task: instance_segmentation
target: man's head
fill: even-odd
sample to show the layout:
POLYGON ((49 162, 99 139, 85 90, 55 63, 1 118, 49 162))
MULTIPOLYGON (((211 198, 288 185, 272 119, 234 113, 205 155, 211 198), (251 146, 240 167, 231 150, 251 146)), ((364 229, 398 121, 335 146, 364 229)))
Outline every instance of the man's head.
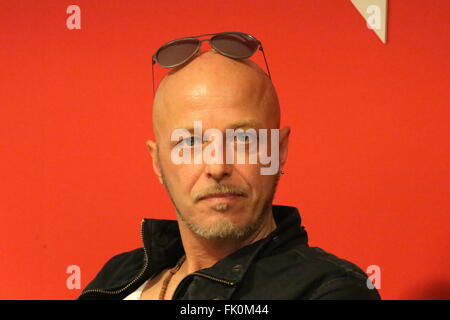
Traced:
MULTIPOLYGON (((172 70, 161 82, 156 93, 153 106, 153 126, 156 142, 149 141, 148 145, 153 159, 154 170, 160 181, 166 188, 177 211, 179 222, 184 224, 196 234, 209 239, 244 239, 258 230, 271 212, 271 205, 279 175, 261 175, 260 164, 217 163, 185 164, 175 164, 171 157, 172 150, 178 142, 170 141, 173 131, 180 128, 192 128, 195 121, 201 121, 203 130, 214 128, 223 132, 227 129, 270 129, 278 129, 280 124, 280 111, 278 99, 272 83, 265 73, 251 60, 236 60, 228 58, 211 50, 198 55, 186 65, 172 70)), ((282 168, 287 156, 288 138, 290 129, 287 127, 279 131, 279 161, 282 168)))

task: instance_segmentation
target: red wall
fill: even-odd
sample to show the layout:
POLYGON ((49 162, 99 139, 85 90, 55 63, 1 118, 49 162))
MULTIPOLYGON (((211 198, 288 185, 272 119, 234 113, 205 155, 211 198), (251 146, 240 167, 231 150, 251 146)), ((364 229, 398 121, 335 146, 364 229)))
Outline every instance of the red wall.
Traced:
POLYGON ((274 203, 298 206, 312 244, 356 263, 365 270, 370 264, 381 267, 381 294, 384 299, 450 298, 449 183, 449 104, 450 2, 439 0, 389 1, 388 45, 382 44, 348 0, 309 0, 275 1, 250 0, 80 1, 0 1, 0 8, 0 299, 73 299, 82 291, 66 289, 67 266, 78 265, 81 269, 81 287, 85 286, 111 255, 140 246, 140 218, 176 218, 164 190, 154 176, 145 143, 151 136, 151 54, 163 43, 178 37, 221 31, 243 31, 253 34, 262 41, 282 105, 282 123, 293 127, 288 162, 274 203), (68 30, 66 7, 75 3, 81 7, 81 30, 68 30))

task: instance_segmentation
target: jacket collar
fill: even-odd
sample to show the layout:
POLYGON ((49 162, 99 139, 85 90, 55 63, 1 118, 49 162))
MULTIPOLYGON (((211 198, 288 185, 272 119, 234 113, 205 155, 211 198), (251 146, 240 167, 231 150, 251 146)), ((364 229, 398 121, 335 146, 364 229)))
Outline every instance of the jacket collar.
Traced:
MULTIPOLYGON (((307 245, 308 239, 306 230, 301 225, 301 218, 297 208, 286 206, 272 205, 272 211, 277 227, 274 231, 265 238, 257 241, 238 250, 218 262, 210 268, 199 270, 198 272, 234 283, 239 282, 243 277, 257 255, 265 248, 263 256, 278 248, 293 244, 302 244, 307 245)), ((177 221, 173 220, 149 219, 144 219, 142 232, 145 251, 149 260, 149 268, 148 272, 151 274, 158 273, 164 269, 173 266, 184 253, 184 249, 182 243, 177 221)))

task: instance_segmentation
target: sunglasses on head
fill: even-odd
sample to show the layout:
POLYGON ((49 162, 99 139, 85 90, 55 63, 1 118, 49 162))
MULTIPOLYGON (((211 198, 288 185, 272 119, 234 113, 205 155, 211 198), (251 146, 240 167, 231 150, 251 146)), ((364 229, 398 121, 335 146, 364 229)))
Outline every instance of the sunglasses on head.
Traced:
POLYGON ((260 41, 248 34, 240 32, 221 32, 223 33, 206 34, 182 38, 171 41, 165 44, 156 51, 152 58, 152 67, 153 93, 155 93, 154 76, 154 72, 153 67, 155 63, 165 68, 173 68, 181 65, 187 62, 196 55, 204 41, 208 41, 213 49, 217 52, 227 57, 235 59, 245 59, 251 57, 256 51, 259 48, 263 55, 269 78, 271 78, 266 58, 260 41), (211 36, 208 38, 200 41, 199 37, 211 36))

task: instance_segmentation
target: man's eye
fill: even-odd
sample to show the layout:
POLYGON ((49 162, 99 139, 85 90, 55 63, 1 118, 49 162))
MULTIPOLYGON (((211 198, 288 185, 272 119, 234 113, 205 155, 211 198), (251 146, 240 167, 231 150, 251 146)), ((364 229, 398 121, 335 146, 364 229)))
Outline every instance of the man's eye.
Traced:
POLYGON ((195 143, 200 143, 201 145, 202 141, 201 138, 192 136, 182 139, 179 143, 180 145, 189 147, 194 146, 195 143))

